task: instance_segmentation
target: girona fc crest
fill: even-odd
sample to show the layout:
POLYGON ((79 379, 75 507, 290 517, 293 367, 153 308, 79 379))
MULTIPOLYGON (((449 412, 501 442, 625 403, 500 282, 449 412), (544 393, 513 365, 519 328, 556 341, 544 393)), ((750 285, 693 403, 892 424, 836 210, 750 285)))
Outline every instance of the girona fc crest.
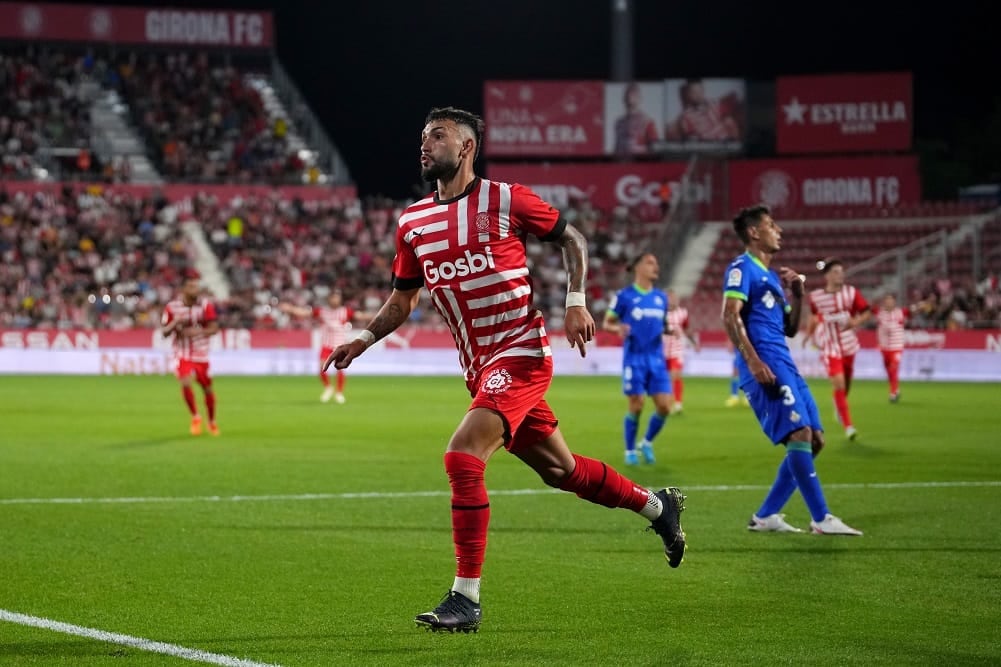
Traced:
POLYGON ((475 224, 476 228, 479 232, 485 232, 489 231, 490 223, 490 218, 488 214, 484 212, 476 214, 475 220, 475 224))
POLYGON ((510 374, 504 369, 496 369, 491 371, 481 386, 481 390, 488 394, 499 394, 504 392, 512 385, 512 379, 510 374))

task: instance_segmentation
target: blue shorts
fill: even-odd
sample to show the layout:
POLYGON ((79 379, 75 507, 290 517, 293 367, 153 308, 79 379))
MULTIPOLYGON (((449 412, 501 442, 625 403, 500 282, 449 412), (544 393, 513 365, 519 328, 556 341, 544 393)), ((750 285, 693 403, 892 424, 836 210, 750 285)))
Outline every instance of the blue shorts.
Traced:
POLYGON ((648 355, 640 357, 628 357, 623 359, 622 387, 623 393, 627 396, 640 395, 671 394, 672 386, 663 355, 648 355))
POLYGON ((798 373, 779 368, 772 368, 777 378, 775 384, 766 386, 754 381, 741 386, 764 432, 775 445, 785 442, 789 435, 800 428, 807 427, 819 431, 823 430, 816 404, 805 381, 798 373))

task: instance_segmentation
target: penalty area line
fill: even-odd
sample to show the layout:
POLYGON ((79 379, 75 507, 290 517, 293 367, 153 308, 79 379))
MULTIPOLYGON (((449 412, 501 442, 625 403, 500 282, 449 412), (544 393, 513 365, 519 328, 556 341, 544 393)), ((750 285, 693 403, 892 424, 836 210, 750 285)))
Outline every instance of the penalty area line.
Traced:
POLYGON ((282 667, 273 663, 265 663, 218 654, 138 637, 90 628, 0 609, 0 621, 62 633, 129 647, 143 651, 162 654, 192 661, 228 667, 282 667))
MULTIPOLYGON (((75 505, 92 504, 133 504, 217 502, 221 503, 252 502, 270 502, 369 499, 393 499, 450 497, 450 490, 433 491, 317 493, 291 494, 239 495, 120 497, 10 498, 0 498, 0 505, 30 505, 53 504, 75 505)), ((1001 487, 1001 480, 982 481, 943 481, 836 483, 823 484, 823 488, 833 490, 965 488, 1001 487)), ((762 491, 770 489, 771 485, 757 484, 683 485, 685 493, 700 492, 762 491)), ((488 494, 494 496, 511 496, 557 494, 565 493, 557 489, 536 488, 528 489, 488 490, 488 494)))

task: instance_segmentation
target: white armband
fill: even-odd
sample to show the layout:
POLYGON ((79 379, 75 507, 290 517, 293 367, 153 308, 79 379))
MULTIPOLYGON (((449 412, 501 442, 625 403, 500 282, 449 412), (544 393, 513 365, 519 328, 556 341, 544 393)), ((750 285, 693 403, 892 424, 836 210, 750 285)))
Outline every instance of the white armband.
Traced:
POLYGON ((568 309, 571 307, 585 307, 586 303, 585 294, 582 292, 570 292, 567 294, 565 307, 568 309))
POLYGON ((376 341, 376 339, 374 334, 368 329, 363 329, 356 334, 353 340, 361 340, 366 344, 366 348, 376 341))

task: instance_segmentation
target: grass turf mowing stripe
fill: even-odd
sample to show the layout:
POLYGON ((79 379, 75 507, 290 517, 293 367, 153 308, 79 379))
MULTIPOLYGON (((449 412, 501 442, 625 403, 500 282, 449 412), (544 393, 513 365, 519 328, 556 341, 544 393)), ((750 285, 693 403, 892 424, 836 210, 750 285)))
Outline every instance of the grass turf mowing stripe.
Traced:
POLYGON ((0 609, 0 620, 20 625, 38 628, 110 643, 126 646, 148 652, 157 653, 188 660, 227 667, 281 667, 273 663, 263 663, 204 651, 138 637, 90 628, 0 609))
MULTIPOLYGON (((437 491, 325 493, 212 496, 199 496, 105 497, 49 498, 16 498, 0 499, 0 505, 65 504, 117 504, 227 502, 304 501, 319 500, 416 498, 421 497, 448 497, 451 491, 437 491)), ((1001 481, 997 480, 981 481, 952 481, 841 483, 824 484, 824 489, 910 489, 988 487, 1001 487, 1001 481)), ((749 484, 732 485, 687 485, 683 490, 687 492, 699 492, 758 491, 771 489, 771 485, 749 484)), ((541 488, 535 489, 487 490, 489 495, 502 496, 535 495, 565 493, 557 489, 541 488)))

